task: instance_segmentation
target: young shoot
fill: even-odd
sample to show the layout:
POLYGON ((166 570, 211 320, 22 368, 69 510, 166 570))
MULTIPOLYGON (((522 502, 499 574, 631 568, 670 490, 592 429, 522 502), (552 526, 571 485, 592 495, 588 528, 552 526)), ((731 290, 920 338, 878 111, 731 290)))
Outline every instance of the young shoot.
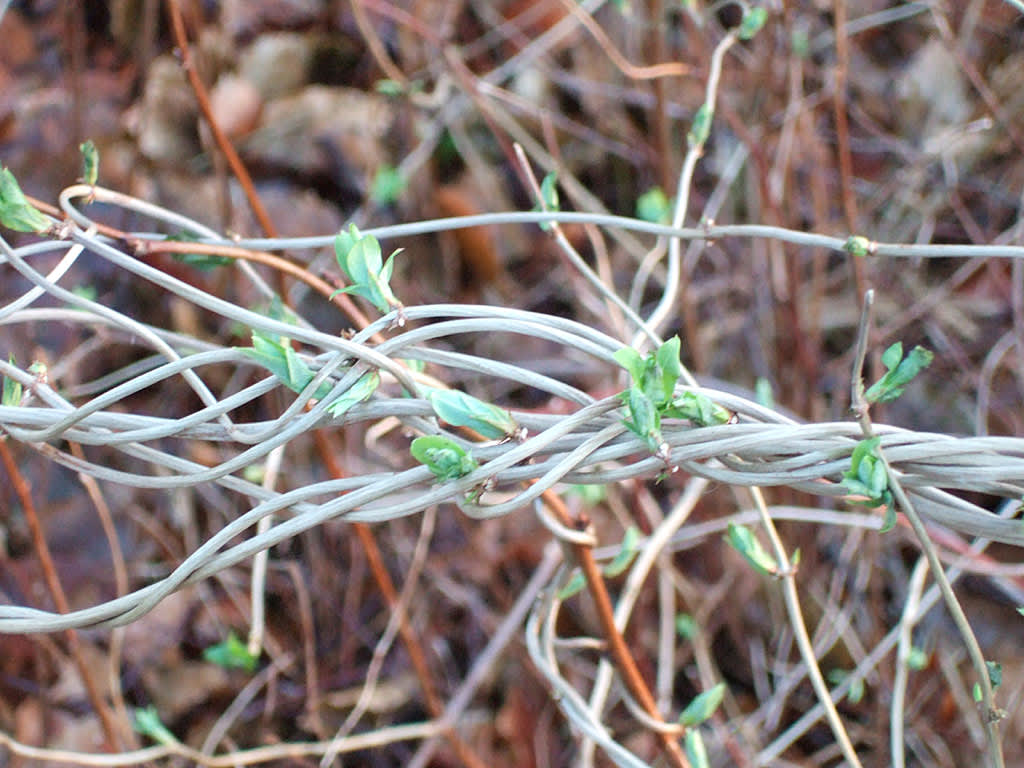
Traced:
POLYGON ((338 264, 351 285, 333 292, 331 298, 339 293, 348 293, 360 296, 365 299, 383 314, 396 309, 399 313, 398 325, 404 325, 404 317, 401 313, 403 305, 393 293, 390 284, 394 266, 394 259, 401 249, 394 251, 383 264, 379 242, 371 235, 362 235, 354 225, 350 225, 349 232, 342 231, 335 238, 335 250, 338 264))
POLYGON ((732 414, 699 392, 687 391, 676 397, 675 388, 683 370, 680 360, 680 339, 675 335, 652 353, 643 358, 633 347, 623 347, 614 353, 614 359, 629 372, 633 385, 620 394, 626 413, 623 423, 631 431, 638 435, 654 454, 667 454, 661 434, 661 418, 686 419, 698 426, 709 426, 726 423, 731 420, 732 414))
POLYGON ((864 393, 864 397, 869 403, 893 401, 902 395, 910 381, 931 364, 934 356, 932 352, 921 346, 916 346, 904 358, 902 343, 896 342, 884 351, 881 359, 888 372, 864 393))
POLYGON ((859 441, 851 456, 851 468, 843 474, 841 485, 847 489, 850 494, 864 498, 853 503, 873 508, 883 506, 886 510, 881 532, 888 532, 896 523, 895 508, 885 465, 879 452, 880 437, 876 437, 859 441))
POLYGON ((410 451, 414 458, 429 469, 438 481, 454 480, 462 477, 477 469, 479 465, 470 452, 464 449, 451 439, 440 435, 430 435, 416 438, 411 442, 410 451))

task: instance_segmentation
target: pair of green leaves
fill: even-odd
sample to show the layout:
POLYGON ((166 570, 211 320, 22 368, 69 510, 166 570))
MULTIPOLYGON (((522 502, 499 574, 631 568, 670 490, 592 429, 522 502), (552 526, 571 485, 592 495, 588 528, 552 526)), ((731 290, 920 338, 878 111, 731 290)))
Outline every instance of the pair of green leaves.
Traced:
MULTIPOLYGON (((222 642, 206 648, 203 652, 204 660, 226 669, 240 669, 250 674, 256 669, 258 658, 249 652, 245 643, 240 640, 234 632, 229 632, 227 639, 222 642)), ((176 744, 178 740, 163 723, 154 705, 135 709, 133 726, 136 732, 148 737, 160 744, 167 745, 176 744)))
MULTIPOLYGON (((426 396, 437 416, 448 424, 471 429, 486 438, 502 440, 520 434, 521 430, 509 411, 457 390, 446 390, 434 388, 427 391, 426 396)), ((459 478, 476 469, 479 465, 469 452, 449 437, 438 435, 418 437, 411 444, 410 451, 415 459, 429 468, 436 478, 441 481, 459 478)))
POLYGON ((429 469, 438 481, 455 480, 477 469, 479 465, 469 452, 449 437, 438 435, 416 437, 411 443, 410 452, 414 458, 429 469))
MULTIPOLYGON (((253 347, 249 348, 239 348, 241 352, 268 370, 295 392, 302 392, 314 378, 315 374, 296 352, 291 343, 290 339, 286 337, 254 330, 252 334, 253 347)), ((328 406, 328 412, 335 417, 340 417, 355 405, 368 399, 379 386, 380 376, 375 370, 365 374, 328 406)), ((314 397, 318 399, 328 396, 332 388, 331 382, 325 381, 316 390, 314 397)))
POLYGON ((910 381, 931 364, 934 356, 932 352, 920 346, 915 346, 904 358, 902 342, 896 342, 886 349, 881 359, 888 372, 864 393, 864 397, 869 403, 893 401, 902 395, 910 381))
MULTIPOLYGON (((13 173, 6 167, 0 170, 0 223, 11 230, 41 234, 51 229, 52 225, 49 219, 29 202, 23 193, 13 173)), ((99 155, 93 140, 88 140, 79 145, 83 160, 83 173, 81 179, 86 184, 95 185, 98 177, 99 155)))
POLYGON ((401 249, 392 253, 386 262, 382 262, 382 253, 378 240, 371 235, 362 235, 355 225, 351 225, 348 232, 342 231, 336 236, 334 245, 337 260, 340 268, 351 285, 333 292, 331 298, 339 293, 347 293, 360 296, 368 301, 384 315, 392 310, 401 310, 402 304, 393 293, 390 284, 394 266, 394 259, 401 249))
MULTIPOLYGON (((856 503, 871 507, 885 506, 885 515, 881 529, 883 533, 892 529, 897 521, 892 492, 889 488, 889 474, 880 450, 880 438, 876 436, 859 442, 852 453, 850 469, 844 472, 841 483, 851 494, 864 497, 863 501, 856 503)), ((888 371, 864 393, 864 399, 870 403, 881 403, 893 401, 902 395, 906 387, 922 370, 930 365, 934 357, 932 352, 920 346, 916 346, 904 357, 902 343, 896 342, 886 349, 881 360, 888 371)))
POLYGON ((876 436, 859 442, 851 455, 851 468, 843 474, 842 485, 853 494, 866 497, 866 501, 860 503, 873 507, 892 504, 892 495, 888 487, 888 476, 886 466, 879 451, 880 437, 876 436))
POLYGON ((725 683, 718 683, 713 687, 695 697, 685 709, 679 718, 679 722, 687 728, 685 739, 685 748, 688 760, 693 768, 709 768, 710 763, 700 730, 696 728, 711 717, 719 706, 724 696, 726 688, 725 683))
POLYGON ((729 411, 714 403, 702 393, 687 391, 676 397, 675 386, 682 373, 679 337, 675 336, 662 344, 655 352, 644 357, 631 347, 624 347, 613 354, 614 359, 628 371, 633 382, 631 387, 620 394, 626 411, 625 426, 644 440, 652 452, 658 452, 662 445, 661 420, 666 417, 689 420, 700 427, 726 423, 733 417, 729 411))

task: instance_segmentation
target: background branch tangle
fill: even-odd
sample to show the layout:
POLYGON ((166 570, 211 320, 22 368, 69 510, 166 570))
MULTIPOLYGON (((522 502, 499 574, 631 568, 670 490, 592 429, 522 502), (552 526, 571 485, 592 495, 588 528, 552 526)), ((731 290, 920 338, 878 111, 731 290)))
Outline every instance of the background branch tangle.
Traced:
MULTIPOLYGON (((254 263, 287 274, 326 298, 334 288, 295 262, 264 251, 311 252, 332 244, 335 234, 301 238, 229 239, 180 214, 112 191, 78 185, 61 194, 61 211, 70 221, 60 239, 14 247, 0 240, 0 264, 33 286, 0 309, 0 326, 13 332, 28 325, 69 327, 91 341, 107 339, 147 349, 144 359, 64 389, 75 361, 53 360, 47 373, 0 359, 0 374, 25 388, 21 405, 0 405, 0 433, 44 458, 94 479, 162 492, 216 485, 247 508, 150 585, 94 606, 60 613, 16 605, 0 605, 0 633, 38 633, 124 626, 139 619, 178 589, 210 577, 331 520, 373 523, 413 516, 441 504, 453 504, 471 517, 486 519, 534 509, 554 535, 573 545, 593 547, 593 531, 573 529, 544 510, 542 496, 567 484, 596 486, 657 477, 673 466, 696 478, 661 528, 640 541, 635 591, 663 548, 723 531, 725 521, 682 526, 709 481, 736 488, 786 487, 822 497, 847 497, 840 480, 863 433, 856 422, 804 423, 740 394, 708 385, 699 391, 737 415, 735 423, 702 427, 682 422, 663 423, 664 453, 657 454, 622 426, 621 400, 589 394, 548 373, 492 356, 452 351, 452 340, 485 334, 513 346, 517 339, 543 340, 561 360, 584 361, 611 382, 624 380, 613 356, 625 341, 564 317, 497 306, 454 304, 413 305, 386 316, 370 323, 344 296, 355 332, 338 335, 322 332, 299 314, 289 323, 225 300, 148 264, 138 256, 187 251, 232 259, 231 273, 269 303, 275 296, 253 267, 254 263), (61 285, 61 278, 86 254, 223 323, 291 339, 316 378, 298 395, 233 345, 152 325, 61 285), (374 471, 318 481, 282 492, 249 479, 247 469, 271 463, 271 456, 316 431, 345 429, 384 454, 413 433, 441 434, 471 451, 479 468, 443 483, 400 451, 392 453, 374 471), (476 442, 438 422, 426 392, 429 386, 473 379, 532 389, 563 405, 559 412, 513 410, 514 419, 529 433, 522 441, 476 442), (84 196, 118 209, 198 234, 196 243, 169 242, 157 231, 123 234, 98 226, 73 201, 84 196), (136 395, 157 386, 199 403, 186 417, 168 418, 136 408, 136 395), (373 396, 335 418, 328 407, 368 371, 380 372, 383 383, 373 396), (275 418, 248 421, 243 414, 257 401, 285 403, 275 418), (197 462, 186 447, 198 443, 217 445, 217 461, 197 462), (33 264, 58 256, 59 263, 46 274, 33 264), (64 306, 34 306, 44 295, 64 306), (382 434, 402 434, 384 446, 382 434), (325 384, 331 393, 316 401, 325 384)), ((884 457, 908 499, 927 521, 978 539, 1024 546, 1021 523, 964 499, 962 493, 996 496, 1010 512, 1024 495, 1024 440, 1010 437, 957 437, 873 424, 884 457)), ((993 245, 903 245, 760 225, 669 226, 598 213, 514 212, 419 221, 363 231, 400 246, 403 238, 461 228, 553 223, 594 225, 605 231, 674 239, 670 279, 679 273, 679 245, 740 238, 751 243, 786 243, 872 259, 984 258, 1021 260, 1024 252, 1011 233, 993 245)), ((573 726, 619 765, 642 765, 601 722, 608 677, 598 676, 588 703, 561 673, 556 628, 562 587, 573 564, 549 555, 528 600, 508 615, 510 628, 526 623, 527 649, 573 726)), ((877 529, 880 519, 850 512, 759 507, 779 518, 877 529)), ((831 693, 840 698, 910 631, 904 626, 875 647, 831 693)), ((457 695, 434 721, 390 735, 394 739, 433 739, 453 728, 457 695)), ((702 139, 688 156, 674 221, 681 225, 693 168, 703 151, 702 139)), ((799 722, 760 752, 758 762, 773 760, 799 732, 799 722)), ((306 754, 329 754, 360 747, 341 739, 309 745, 306 754)), ((671 739, 680 732, 639 712, 636 719, 671 739)), ((623 632, 635 592, 621 600, 614 621, 623 632)), ((908 627, 935 602, 934 589, 915 604, 908 627)), ((712 104, 725 44, 717 51, 708 96, 712 104)), ((209 764, 218 763, 178 745, 167 750, 209 764)), ((674 284, 667 289, 658 319, 663 320, 674 302, 674 284)), ((756 515, 740 511, 735 519, 753 524, 756 515)), ((820 704, 806 718, 820 718, 820 704)))

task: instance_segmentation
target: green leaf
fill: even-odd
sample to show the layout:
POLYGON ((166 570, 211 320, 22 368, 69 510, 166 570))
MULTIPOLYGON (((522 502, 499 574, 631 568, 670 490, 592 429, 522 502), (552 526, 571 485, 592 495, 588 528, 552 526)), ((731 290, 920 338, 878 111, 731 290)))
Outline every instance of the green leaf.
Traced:
POLYGON ((719 683, 712 688, 700 694, 691 701, 680 715, 679 722, 688 728, 692 728, 704 722, 710 718, 721 704, 726 688, 725 683, 719 683))
POLYGON ((981 703, 983 699, 982 689, 979 683, 974 683, 972 690, 973 699, 975 703, 981 703))
POLYGON ((613 358, 629 372, 635 388, 639 389, 650 398, 655 407, 662 411, 673 399, 675 385, 682 373, 682 366, 680 360, 680 351, 681 343, 677 335, 662 344, 654 353, 643 358, 633 347, 622 347, 613 354, 613 358))
POLYGON ((241 669, 251 674, 257 666, 258 658, 250 653, 246 645, 233 632, 229 632, 228 637, 222 642, 206 648, 203 652, 203 658, 209 662, 226 669, 241 669))
POLYGON ((713 118, 713 111, 708 103, 703 103, 694 116, 693 124, 687 136, 689 147, 696 147, 703 146, 706 142, 710 134, 710 130, 713 118))
POLYGON ((87 284, 80 284, 72 288, 72 293, 76 296, 80 297, 89 301, 95 301, 97 297, 97 290, 95 286, 87 284))
POLYGON ((728 526, 727 541, 738 552, 759 572, 766 575, 776 575, 778 571, 775 561, 762 546, 751 530, 746 526, 729 522, 728 526))
POLYGON ((268 370, 280 379, 288 384, 288 366, 285 359, 284 345, 276 339, 267 336, 257 331, 252 331, 252 347, 246 348, 236 348, 268 370))
POLYGON ((902 344, 898 342, 888 348, 882 358, 883 363, 889 371, 865 392, 864 397, 869 402, 889 402, 900 397, 909 383, 922 370, 930 365, 934 357, 932 352, 920 346, 915 346, 907 356, 902 358, 902 344))
POLYGON ((567 584, 558 591, 557 595, 558 599, 563 601, 582 591, 586 585, 585 577, 581 571, 576 570, 567 584))
POLYGON ((852 502, 858 505, 870 507, 885 506, 887 509, 881 532, 887 532, 895 525, 896 517, 892 494, 888 487, 888 476, 879 451, 880 438, 876 436, 859 442, 852 452, 850 469, 844 473, 841 484, 852 495, 865 496, 868 500, 852 502))
POLYGON ((924 650, 916 647, 911 647, 907 657, 907 664, 910 669, 917 671, 924 669, 927 665, 929 660, 928 655, 924 650))
MULTIPOLYGON (((313 371, 305 364, 292 347, 289 339, 253 330, 252 335, 253 347, 237 349, 268 370, 295 392, 300 392, 307 386, 314 376, 313 371)), ((322 399, 330 390, 330 384, 325 381, 313 396, 322 399)))
POLYGON ((13 173, 7 168, 3 168, 0 172, 0 224, 14 231, 41 233, 51 228, 51 222, 39 210, 30 204, 23 194, 13 173))
POLYGON ((991 686, 995 690, 1002 685, 1003 677, 1002 666, 1000 663, 993 661, 987 661, 985 662, 991 686))
POLYGON ((692 615, 685 613, 679 613, 675 619, 675 624, 676 632, 683 638, 689 640, 694 638, 698 629, 696 621, 692 615))
POLYGON ((794 55, 800 59, 805 59, 809 58, 811 51, 809 37, 806 30, 798 29, 794 29, 791 36, 791 49, 794 55))
POLYGON ((665 415, 674 418, 680 418, 689 420, 698 426, 714 426, 728 423, 733 418, 733 414, 727 409, 715 403, 702 392, 686 391, 665 410, 665 415))
MULTIPOLYGON (((235 260, 229 257, 200 253, 171 253, 172 257, 177 261, 196 268, 202 271, 210 271, 219 267, 230 265, 235 260)), ((175 242, 194 242, 199 239, 198 235, 182 230, 170 235, 165 239, 175 242)))
MULTIPOLYGON (((857 704, 862 700, 865 693, 865 686, 863 677, 858 676, 850 680, 850 683, 846 699, 852 704, 857 704)), ((830 683, 834 685, 839 685, 846 681, 851 676, 848 671, 838 668, 833 668, 827 673, 827 677, 830 683)))
POLYGON ((177 740, 173 735, 163 724, 154 706, 150 706, 143 708, 135 708, 134 713, 134 721, 133 726, 135 731, 154 740, 158 743, 166 745, 176 744, 177 740))
POLYGON ((728 543, 735 549, 757 570, 766 575, 774 575, 777 571, 777 565, 748 527, 740 524, 729 523, 727 537, 728 543))
POLYGON ((687 419, 700 426, 726 423, 732 419, 732 414, 699 392, 684 392, 679 398, 673 399, 676 385, 683 372, 680 356, 681 343, 678 336, 674 336, 645 358, 640 353, 631 347, 623 347, 613 353, 613 358, 629 372, 633 385, 619 395, 626 408, 627 415, 623 422, 625 426, 645 440, 653 452, 657 452, 663 442, 660 429, 662 417, 687 419))
POLYGON ((638 198, 636 206, 636 214, 637 218, 654 223, 667 224, 671 221, 671 204, 669 199, 660 187, 653 187, 638 198))
MULTIPOLYGON (((867 485, 873 498, 882 498, 888 487, 888 476, 884 462, 880 460, 876 460, 871 467, 870 476, 867 485)), ((866 462, 862 467, 867 465, 866 462)))
POLYGON ((476 469, 479 465, 466 450, 449 438, 436 435, 418 437, 413 440, 410 449, 412 456, 421 463, 427 466, 437 479, 442 481, 460 478, 476 469))
POLYGON ((738 30, 738 36, 740 40, 749 40, 753 38, 766 22, 767 16, 767 12, 765 8, 761 6, 749 8, 744 15, 738 30))
POLYGON ((676 383, 682 374, 682 367, 680 359, 681 342, 678 336, 674 336, 661 344, 655 354, 655 359, 660 376, 661 392, 661 402, 670 402, 673 397, 676 383))
POLYGON ((355 405, 368 399, 376 390, 380 383, 379 372, 371 371, 359 378, 353 385, 330 404, 327 409, 330 414, 335 417, 340 417, 355 405))
POLYGON ((232 264, 234 260, 230 257, 198 253, 171 253, 172 257, 177 261, 196 268, 203 271, 210 271, 214 269, 232 264))
POLYGON ((375 82, 374 88, 378 93, 389 96, 397 96, 402 95, 405 91, 405 87, 398 81, 391 79, 382 79, 375 82))
MULTIPOLYGON (((23 388, 20 382, 4 375, 3 379, 2 394, 0 398, 0 403, 5 406, 19 406, 22 399, 22 392, 23 388)), ((10 353, 8 362, 12 365, 16 365, 14 355, 10 353)))
POLYGON ((406 180, 396 168, 387 165, 379 167, 371 184, 370 199, 378 205, 388 205, 394 203, 406 187, 406 180))
POLYGON ((687 731, 685 739, 685 748, 688 759, 692 768, 709 768, 709 762, 707 752, 700 731, 695 728, 687 731))
POLYGON ((93 185, 97 184, 99 164, 99 154, 94 142, 90 139, 80 144, 79 148, 82 155, 83 165, 82 181, 88 185, 93 185))
POLYGON ((637 350, 632 347, 623 347, 613 352, 613 359, 626 369, 630 376, 634 384, 641 384, 644 376, 644 359, 637 350))
POLYGON ((452 425, 467 427, 490 439, 503 439, 515 433, 518 429, 518 425, 507 410, 483 401, 457 390, 430 389, 427 393, 427 397, 438 417, 452 425))
POLYGON ((351 225, 348 232, 342 231, 335 237, 335 252, 339 266, 350 283, 348 287, 335 291, 331 297, 339 293, 350 293, 363 297, 382 313, 386 313, 393 309, 401 308, 402 304, 393 293, 389 284, 393 269, 393 260, 400 250, 393 251, 386 264, 382 264, 382 259, 380 246, 376 238, 370 235, 361 235, 355 225, 351 225))
POLYGON ((593 484, 573 484, 567 489, 567 493, 579 497, 585 506, 592 507, 599 504, 607 499, 607 490, 605 485, 593 484))
POLYGON ((757 377, 755 384, 755 400, 758 404, 770 409, 774 409, 776 405, 774 398, 773 388, 771 383, 766 377, 757 377))
MULTIPOLYGON (((897 520, 897 516, 895 508, 893 504, 890 502, 886 504, 882 524, 878 531, 881 533, 887 533, 895 527, 897 520)), ((885 494, 890 494, 887 490, 885 494)))
POLYGON ((890 371, 897 367, 903 356, 903 350, 902 343, 897 341, 885 350, 881 357, 881 360, 886 369, 890 371))
POLYGON ((634 526, 630 526, 625 532, 619 551, 613 560, 606 565, 603 570, 604 575, 611 578, 617 577, 626 570, 635 557, 637 552, 637 545, 639 540, 640 532, 638 528, 634 526))
MULTIPOLYGON (((547 174, 542 181, 540 187, 541 198, 543 205, 535 206, 533 210, 544 210, 554 212, 560 211, 560 202, 557 187, 557 173, 553 171, 547 174)), ((539 227, 545 231, 549 231, 553 226, 553 222, 542 222, 539 227)))
POLYGON ((624 425, 643 440, 652 452, 657 452, 663 442, 660 429, 660 415, 649 397, 642 391, 636 387, 632 387, 618 396, 625 402, 627 416, 623 421, 624 425))

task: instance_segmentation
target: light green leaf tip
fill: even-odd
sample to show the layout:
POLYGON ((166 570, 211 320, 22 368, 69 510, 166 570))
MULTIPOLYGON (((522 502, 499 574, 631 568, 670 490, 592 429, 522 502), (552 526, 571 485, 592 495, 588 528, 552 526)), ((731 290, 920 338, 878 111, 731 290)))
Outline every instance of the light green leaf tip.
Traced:
POLYGON ((158 743, 166 745, 174 744, 178 741, 174 736, 163 724, 155 707, 151 705, 144 708, 135 708, 134 713, 134 719, 133 726, 135 731, 154 740, 158 743))
POLYGON ((82 155, 83 165, 82 181, 86 184, 91 185, 95 185, 98 179, 99 159, 99 154, 94 142, 90 139, 80 144, 79 148, 82 155))
POLYGON ((726 689, 725 683, 718 683, 713 687, 695 697, 680 715, 679 722, 689 728, 696 726, 704 722, 712 716, 722 702, 726 689))
POLYGON ((207 647, 203 652, 203 658, 209 662, 226 669, 241 669, 249 673, 254 671, 258 662, 258 658, 249 652, 248 647, 233 632, 229 632, 228 637, 220 643, 207 647))
POLYGON ((777 564, 762 546, 751 530, 746 526, 729 522, 726 540, 727 538, 728 543, 747 560, 747 562, 759 572, 765 575, 776 575, 778 571, 777 564))

